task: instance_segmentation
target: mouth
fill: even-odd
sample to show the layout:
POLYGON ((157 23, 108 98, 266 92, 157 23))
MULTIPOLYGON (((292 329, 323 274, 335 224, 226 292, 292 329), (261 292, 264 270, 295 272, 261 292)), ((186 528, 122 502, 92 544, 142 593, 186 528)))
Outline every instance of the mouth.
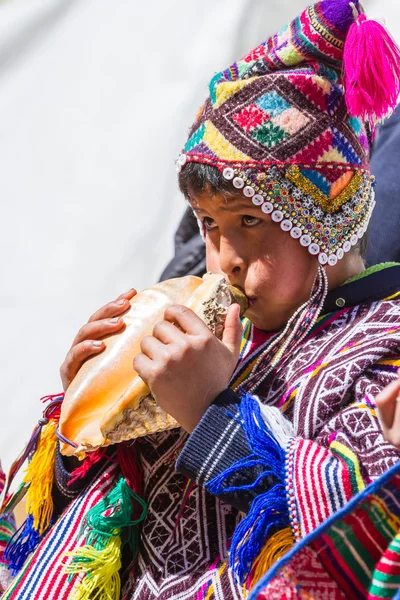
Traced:
POLYGON ((241 291, 246 297, 248 305, 248 309, 249 308, 254 305, 257 299, 255 296, 248 296, 245 290, 242 286, 238 285, 235 284, 234 287, 241 291))

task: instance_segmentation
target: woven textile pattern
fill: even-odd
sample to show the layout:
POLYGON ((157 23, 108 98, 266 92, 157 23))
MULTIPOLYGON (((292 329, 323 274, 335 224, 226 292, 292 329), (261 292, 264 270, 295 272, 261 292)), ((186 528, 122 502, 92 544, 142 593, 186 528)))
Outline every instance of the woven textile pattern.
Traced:
MULTIPOLYGON (((279 407, 293 424, 296 436, 292 452, 292 487, 301 486, 305 498, 314 499, 314 482, 329 491, 330 474, 324 471, 324 465, 339 466, 346 478, 343 496, 335 505, 336 493, 331 497, 328 493, 321 505, 326 514, 316 511, 315 523, 309 522, 309 511, 305 502, 292 505, 291 516, 292 529, 302 535, 345 502, 346 498, 370 480, 378 477, 400 457, 392 446, 384 443, 371 396, 393 379, 400 362, 398 357, 400 308, 399 300, 394 299, 350 308, 322 317, 298 351, 284 358, 280 366, 256 391, 266 405, 279 407), (317 447, 321 458, 311 476, 307 478, 301 468, 301 453, 308 452, 310 457, 317 447)), ((138 448, 144 473, 144 498, 149 509, 140 537, 138 561, 125 577, 123 598, 127 600, 166 600, 172 598, 183 600, 219 600, 244 598, 241 586, 235 582, 227 563, 230 541, 240 517, 237 510, 206 491, 202 485, 194 485, 186 503, 182 502, 187 486, 187 479, 174 471, 174 464, 188 437, 182 431, 166 432, 140 440, 138 448)), ((99 478, 98 482, 72 502, 64 515, 48 535, 5 597, 9 600, 29 598, 67 600, 71 589, 59 565, 62 552, 76 546, 84 502, 95 503, 97 498, 107 492, 113 481, 99 478), (49 553, 55 544, 59 551, 49 564, 49 553), (100 485, 106 486, 100 494, 100 485)), ((234 385, 246 385, 246 373, 272 338, 254 329, 248 322, 243 343, 241 362, 234 385)))
POLYGON ((360 501, 350 510, 330 525, 321 527, 318 535, 300 548, 290 561, 276 567, 261 591, 252 596, 252 600, 265 600, 273 598, 284 600, 307 599, 311 597, 315 600, 357 600, 361 599, 376 600, 393 598, 400 585, 400 464, 392 468, 393 473, 390 478, 360 501))

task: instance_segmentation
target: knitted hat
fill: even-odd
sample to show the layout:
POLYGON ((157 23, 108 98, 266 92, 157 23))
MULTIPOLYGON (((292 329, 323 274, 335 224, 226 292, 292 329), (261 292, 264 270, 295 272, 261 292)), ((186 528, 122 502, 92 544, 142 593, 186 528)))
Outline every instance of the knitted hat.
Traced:
POLYGON ((335 265, 365 233, 374 204, 373 179, 369 173, 369 145, 365 121, 373 133, 375 121, 390 113, 396 104, 399 93, 400 52, 384 28, 374 21, 367 21, 357 0, 353 3, 343 0, 323 0, 305 11, 282 30, 224 71, 216 74, 210 82, 209 95, 192 128, 187 143, 177 162, 178 171, 191 161, 215 166, 239 190, 302 245, 323 264, 335 265))

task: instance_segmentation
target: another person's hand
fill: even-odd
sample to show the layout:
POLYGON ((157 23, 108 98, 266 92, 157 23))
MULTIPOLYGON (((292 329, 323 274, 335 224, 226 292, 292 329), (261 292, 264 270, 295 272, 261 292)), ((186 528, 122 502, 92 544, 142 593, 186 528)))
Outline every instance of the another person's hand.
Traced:
POLYGON ((80 329, 73 342, 60 369, 61 380, 65 392, 85 361, 92 355, 98 354, 104 350, 105 345, 101 338, 118 332, 123 327, 124 323, 120 315, 124 314, 130 307, 129 301, 137 294, 134 289, 122 294, 114 301, 107 304, 94 313, 89 319, 87 323, 80 329))
POLYGON ((164 320, 154 327, 153 335, 143 338, 141 345, 141 353, 134 358, 134 368, 151 389, 152 394, 161 408, 173 416, 186 431, 191 432, 195 427, 209 406, 221 392, 227 388, 239 357, 242 332, 239 306, 235 304, 228 310, 222 341, 218 340, 199 317, 185 306, 172 306, 165 311, 164 320))
MULTIPOLYGON (((392 382, 381 391, 375 399, 379 414, 380 419, 382 426, 385 439, 400 449, 400 377, 398 379, 392 382)), ((397 373, 400 375, 400 369, 397 373)))

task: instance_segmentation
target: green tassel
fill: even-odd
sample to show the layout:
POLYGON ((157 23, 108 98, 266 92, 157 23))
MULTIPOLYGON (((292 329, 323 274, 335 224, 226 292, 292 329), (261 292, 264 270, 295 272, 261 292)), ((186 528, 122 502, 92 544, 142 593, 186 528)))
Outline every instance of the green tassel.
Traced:
POLYGON ((134 557, 138 550, 137 525, 145 518, 147 508, 145 503, 129 486, 125 478, 121 477, 111 492, 96 505, 89 510, 82 525, 80 535, 85 539, 85 545, 65 554, 69 561, 64 566, 70 580, 76 576, 81 574, 81 579, 74 590, 72 598, 76 600, 112 600, 119 597, 120 585, 119 571, 121 567, 121 533, 127 532, 125 543, 129 543, 134 557), (135 520, 131 520, 134 501, 138 502, 142 509, 140 516, 135 520))
MULTIPOLYGON (((92 546, 98 550, 104 549, 109 539, 120 535, 122 529, 128 528, 133 528, 145 519, 147 509, 146 504, 128 485, 124 477, 121 477, 111 492, 88 512, 82 525, 81 535, 85 537, 86 544, 92 546), (138 502, 143 509, 137 520, 131 520, 133 509, 133 501, 138 502)), ((136 536, 131 534, 127 539, 131 544, 136 540, 136 536)))

